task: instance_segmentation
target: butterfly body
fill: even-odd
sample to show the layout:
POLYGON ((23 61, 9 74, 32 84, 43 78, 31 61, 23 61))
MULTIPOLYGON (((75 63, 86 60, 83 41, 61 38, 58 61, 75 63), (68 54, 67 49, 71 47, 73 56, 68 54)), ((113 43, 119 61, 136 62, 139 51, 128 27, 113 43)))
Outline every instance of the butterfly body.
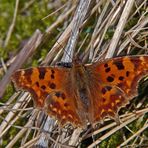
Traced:
POLYGON ((86 127, 87 123, 92 124, 103 120, 107 116, 114 118, 116 118, 119 109, 124 106, 138 93, 136 88, 140 79, 148 73, 148 56, 128 56, 124 57, 109 59, 102 62, 97 62, 89 65, 85 65, 80 62, 75 61, 70 65, 72 66, 67 68, 58 66, 56 67, 43 67, 31 68, 23 70, 18 70, 13 74, 12 79, 18 88, 25 89, 31 93, 36 106, 44 110, 47 114, 56 118, 63 125, 69 122, 76 126, 86 127))
POLYGON ((72 69, 71 72, 71 78, 72 86, 74 86, 73 92, 76 99, 77 107, 78 108, 77 113, 83 121, 83 123, 86 125, 89 121, 89 124, 92 120, 92 107, 93 109, 91 96, 90 79, 90 74, 85 65, 81 63, 73 63, 72 69))

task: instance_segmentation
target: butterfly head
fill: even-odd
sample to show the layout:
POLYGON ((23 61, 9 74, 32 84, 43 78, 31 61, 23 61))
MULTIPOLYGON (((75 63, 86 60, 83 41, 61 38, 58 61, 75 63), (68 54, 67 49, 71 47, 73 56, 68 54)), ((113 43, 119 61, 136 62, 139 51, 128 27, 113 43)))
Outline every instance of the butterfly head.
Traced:
POLYGON ((81 57, 75 56, 72 61, 72 67, 81 67, 83 64, 81 59, 79 58, 81 57))
POLYGON ((77 57, 74 57, 72 61, 73 62, 60 62, 56 63, 56 66, 68 68, 81 67, 83 64, 81 59, 77 57))

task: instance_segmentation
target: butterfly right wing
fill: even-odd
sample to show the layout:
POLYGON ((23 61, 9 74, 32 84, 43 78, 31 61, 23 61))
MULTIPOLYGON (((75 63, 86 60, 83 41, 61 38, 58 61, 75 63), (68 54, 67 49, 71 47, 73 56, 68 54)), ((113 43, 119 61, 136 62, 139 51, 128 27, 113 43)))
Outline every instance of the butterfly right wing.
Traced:
POLYGON ((92 91, 92 97, 94 109, 92 112, 92 114, 94 122, 101 120, 105 117, 107 116, 111 116, 112 118, 116 118, 116 116, 120 108, 124 106, 136 95, 137 95, 137 91, 138 81, 147 74, 148 74, 148 55, 143 55, 145 56, 129 56, 121 57, 110 59, 108 59, 102 62, 98 62, 95 64, 89 65, 86 67, 89 73, 90 78, 89 83, 90 81, 90 87, 92 91))
POLYGON ((48 115, 55 117, 62 124, 60 125, 65 125, 68 121, 75 125, 82 125, 82 123, 77 113, 77 103, 72 91, 73 89, 71 88, 70 69, 66 68, 54 67, 39 67, 37 68, 32 68, 19 70, 15 72, 12 76, 12 80, 17 88, 23 89, 30 92, 32 94, 35 105, 40 108, 46 111, 48 115))

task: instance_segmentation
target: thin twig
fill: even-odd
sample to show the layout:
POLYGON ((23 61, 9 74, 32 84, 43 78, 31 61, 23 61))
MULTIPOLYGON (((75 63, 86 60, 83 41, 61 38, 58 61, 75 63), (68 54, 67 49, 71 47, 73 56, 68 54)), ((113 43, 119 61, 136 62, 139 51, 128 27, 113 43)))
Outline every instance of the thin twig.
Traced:
POLYGON ((9 28, 6 38, 4 42, 4 47, 6 47, 7 46, 12 34, 16 21, 17 13, 18 12, 19 0, 16 0, 15 9, 12 22, 9 28))
POLYGON ((110 58, 113 57, 116 48, 120 38, 123 31, 123 27, 124 28, 128 17, 130 13, 133 6, 135 0, 130 0, 126 1, 126 4, 124 9, 121 15, 119 22, 117 26, 117 28, 115 32, 110 45, 108 51, 106 55, 106 58, 110 58))

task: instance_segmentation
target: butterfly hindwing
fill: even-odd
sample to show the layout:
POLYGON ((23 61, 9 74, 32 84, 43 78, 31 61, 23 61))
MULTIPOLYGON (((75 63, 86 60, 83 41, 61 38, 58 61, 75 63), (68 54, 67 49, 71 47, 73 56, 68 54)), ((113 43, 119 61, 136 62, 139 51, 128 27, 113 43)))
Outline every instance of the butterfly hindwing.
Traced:
POLYGON ((118 87, 107 85, 102 85, 101 87, 100 85, 100 90, 93 92, 92 95, 93 96, 92 99, 94 103, 94 109, 92 115, 93 113, 93 123, 94 123, 98 122, 103 121, 104 118, 108 116, 115 119, 116 120, 118 115, 117 113, 121 106, 123 106, 128 103, 128 100, 126 100, 126 96, 123 91, 118 88, 118 87))

